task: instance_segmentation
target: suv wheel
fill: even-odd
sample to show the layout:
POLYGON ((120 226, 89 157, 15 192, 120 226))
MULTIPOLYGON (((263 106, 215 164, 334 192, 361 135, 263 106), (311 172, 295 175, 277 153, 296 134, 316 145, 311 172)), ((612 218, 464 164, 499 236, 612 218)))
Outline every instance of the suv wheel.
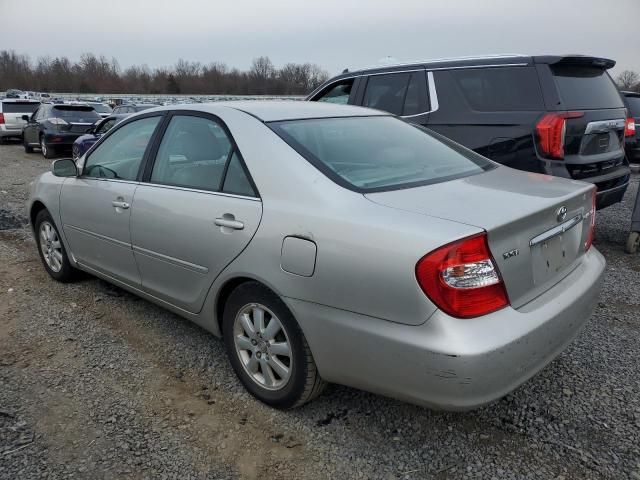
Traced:
POLYGON ((279 408, 291 408, 299 406, 313 399, 322 392, 326 384, 320 377, 305 337, 294 317, 282 300, 270 290, 258 282, 248 282, 241 285, 231 293, 224 308, 223 323, 223 332, 226 349, 231 363, 238 377, 249 392, 264 403, 279 408))
POLYGON ((48 146, 45 140, 45 139, 44 135, 40 135, 40 146, 42 154, 45 158, 49 159, 54 157, 55 153, 53 147, 48 146))
POLYGON ((26 153, 33 153, 33 147, 29 145, 25 136, 23 134, 23 144, 25 152, 26 153))
POLYGON ((71 281, 76 276, 77 270, 72 267, 70 263, 60 235, 54 222, 51 216, 47 210, 41 210, 36 217, 34 228, 39 253, 44 266, 48 274, 56 280, 65 283, 71 281))

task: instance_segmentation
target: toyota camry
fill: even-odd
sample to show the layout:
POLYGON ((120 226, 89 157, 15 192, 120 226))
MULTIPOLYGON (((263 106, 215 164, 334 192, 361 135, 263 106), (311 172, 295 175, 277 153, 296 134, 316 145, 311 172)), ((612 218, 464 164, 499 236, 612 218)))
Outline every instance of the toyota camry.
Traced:
POLYGON ((517 171, 495 163, 435 133, 382 112, 350 106, 303 102, 264 102, 260 101, 168 106, 147 110, 118 123, 78 160, 60 159, 34 183, 28 208, 40 256, 50 277, 67 283, 79 269, 113 283, 198 324, 224 340, 230 362, 245 388, 261 401, 281 409, 298 406, 318 396, 330 381, 436 408, 470 409, 500 398, 539 371, 568 345, 590 316, 601 285, 605 261, 592 244, 595 215, 595 187, 578 181, 517 171))

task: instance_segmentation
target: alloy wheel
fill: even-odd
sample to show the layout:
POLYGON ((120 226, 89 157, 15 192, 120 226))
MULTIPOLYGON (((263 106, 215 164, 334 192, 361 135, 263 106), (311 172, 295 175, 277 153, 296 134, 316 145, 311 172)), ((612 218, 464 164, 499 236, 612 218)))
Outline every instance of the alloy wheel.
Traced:
POLYGON ((63 252, 61 243, 56 230, 48 221, 41 222, 39 234, 40 236, 40 247, 45 261, 48 267, 54 272, 58 273, 62 269, 63 263, 63 252))
POLYGON ((44 138, 45 137, 41 137, 40 142, 41 151, 43 156, 47 157, 48 151, 44 138))
POLYGON ((290 378, 293 365, 293 357, 288 337, 283 325, 274 313, 263 305, 256 303, 250 303, 241 308, 235 318, 233 332, 236 353, 249 377, 261 387, 270 390, 278 390, 284 387, 290 378))

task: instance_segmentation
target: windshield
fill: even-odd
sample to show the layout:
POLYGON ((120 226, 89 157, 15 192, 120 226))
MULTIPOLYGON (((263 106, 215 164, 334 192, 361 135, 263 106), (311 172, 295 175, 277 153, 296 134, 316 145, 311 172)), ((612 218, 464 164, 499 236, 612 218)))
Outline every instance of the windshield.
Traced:
POLYGON ((61 118, 68 122, 87 123, 95 123, 96 120, 100 120, 100 116, 93 108, 88 106, 57 105, 52 108, 52 114, 56 117, 61 118))
POLYGON ((279 136, 306 159, 338 184, 360 192, 382 191, 436 183, 480 173, 494 166, 492 162, 438 135, 407 123, 394 117, 381 116, 377 117, 350 117, 314 119, 275 122, 268 124, 279 136))
POLYGON ((30 102, 26 101, 24 102, 2 102, 2 108, 0 111, 6 113, 33 113, 37 109, 41 102, 30 102))
POLYGON ((563 104, 563 108, 580 110, 618 108, 623 107, 622 99, 614 83, 604 69, 564 65, 552 66, 552 70, 563 104))

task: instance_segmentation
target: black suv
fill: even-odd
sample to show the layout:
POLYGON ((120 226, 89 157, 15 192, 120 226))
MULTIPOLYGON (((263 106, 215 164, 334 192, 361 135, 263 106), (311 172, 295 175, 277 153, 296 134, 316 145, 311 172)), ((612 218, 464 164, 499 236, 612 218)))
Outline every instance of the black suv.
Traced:
POLYGON ((427 127, 495 161, 517 169, 582 180, 597 185, 597 207, 602 208, 621 200, 629 183, 630 172, 624 151, 626 112, 622 99, 607 71, 616 64, 613 60, 584 56, 530 56, 511 55, 439 60, 379 67, 344 73, 326 82, 308 96, 307 100, 359 105, 391 112, 414 123, 427 127))
POLYGON ((28 122, 23 128, 23 144, 26 153, 32 152, 34 147, 39 147, 44 158, 51 158, 63 150, 70 151, 75 140, 86 132, 96 121, 101 120, 101 116, 92 107, 85 105, 61 104, 41 104, 31 116, 24 115, 23 119, 28 122))
POLYGON ((627 125, 625 132, 625 145, 627 158, 630 163, 640 163, 640 93, 624 91, 621 93, 628 112, 627 125))

